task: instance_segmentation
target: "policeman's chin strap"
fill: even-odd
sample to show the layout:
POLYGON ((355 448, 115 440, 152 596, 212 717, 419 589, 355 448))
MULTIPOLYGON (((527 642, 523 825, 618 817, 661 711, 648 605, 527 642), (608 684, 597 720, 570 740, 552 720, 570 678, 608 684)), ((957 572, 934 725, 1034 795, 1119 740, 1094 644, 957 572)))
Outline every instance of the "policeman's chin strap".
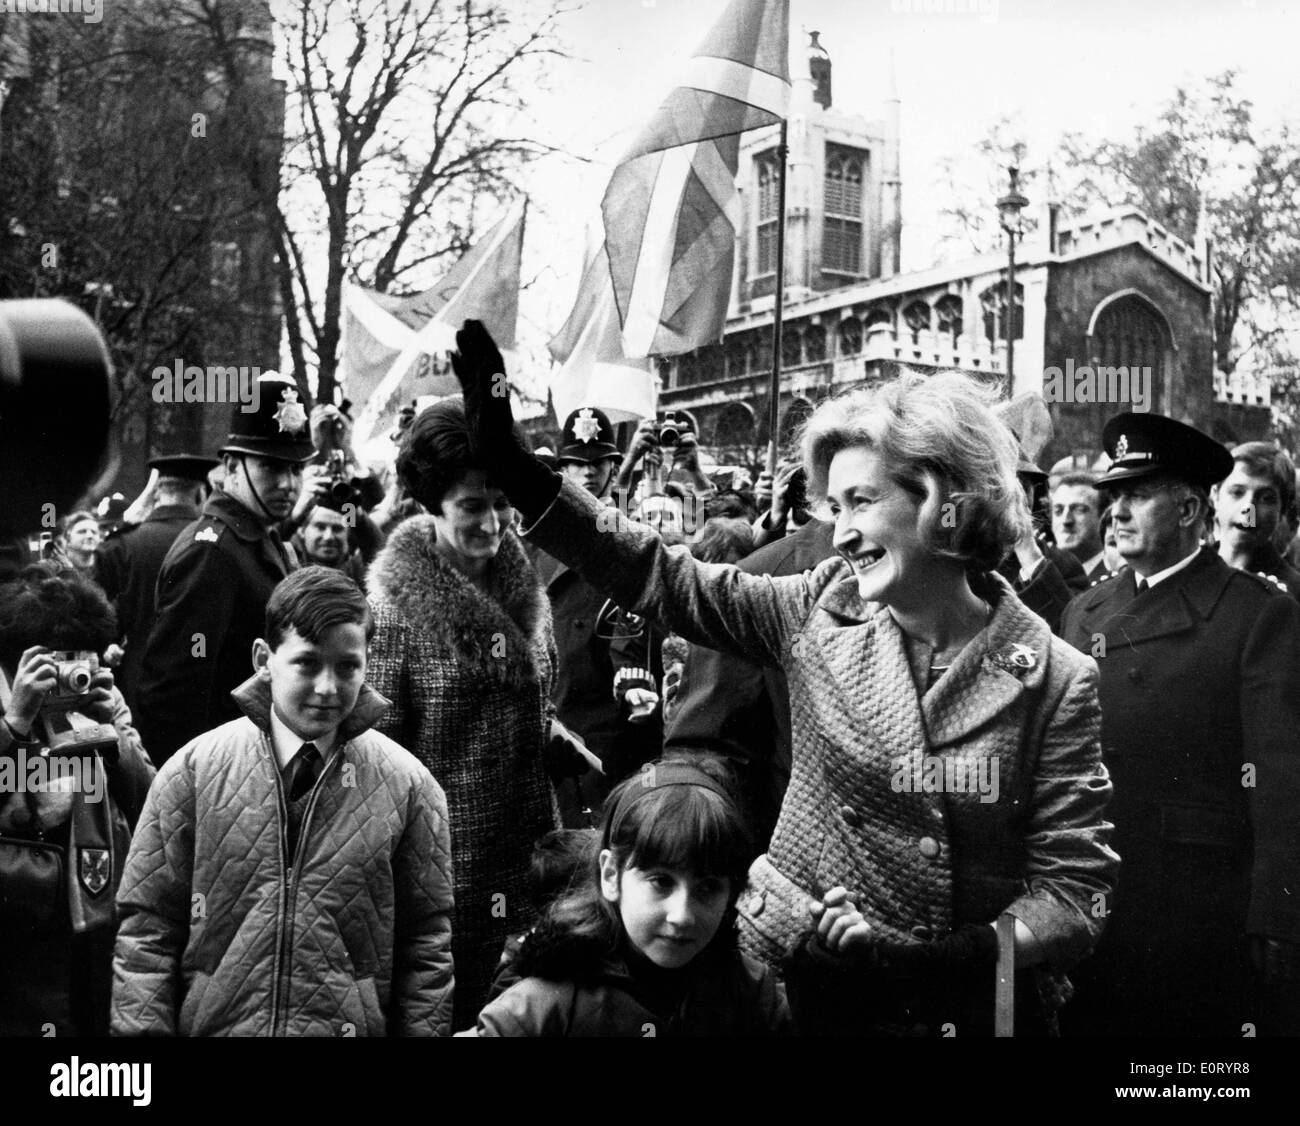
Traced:
POLYGON ((279 524, 279 519, 271 513, 263 501, 259 492, 253 482, 247 468, 247 454, 240 454, 240 464, 252 495, 264 515, 269 526, 273 528, 279 524))

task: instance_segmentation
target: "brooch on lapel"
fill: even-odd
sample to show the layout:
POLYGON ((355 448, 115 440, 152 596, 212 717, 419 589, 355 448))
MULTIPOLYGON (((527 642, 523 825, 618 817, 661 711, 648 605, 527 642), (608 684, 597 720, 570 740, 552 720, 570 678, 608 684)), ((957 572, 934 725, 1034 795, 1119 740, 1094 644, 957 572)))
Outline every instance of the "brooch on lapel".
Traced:
POLYGON ((1038 661, 1037 655, 1033 649, 1021 643, 1012 643, 1009 647, 990 655, 986 659, 991 665, 1013 675, 1019 676, 1035 667, 1038 661))

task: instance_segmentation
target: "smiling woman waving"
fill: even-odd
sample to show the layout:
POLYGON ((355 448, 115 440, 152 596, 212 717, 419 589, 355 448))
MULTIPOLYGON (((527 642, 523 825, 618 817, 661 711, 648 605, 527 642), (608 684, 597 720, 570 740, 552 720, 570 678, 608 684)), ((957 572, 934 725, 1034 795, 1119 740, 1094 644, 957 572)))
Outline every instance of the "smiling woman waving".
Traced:
POLYGON ((829 503, 838 555, 801 576, 774 579, 698 562, 633 523, 614 518, 534 459, 513 436, 508 399, 492 393, 502 359, 481 324, 467 322, 455 357, 475 448, 525 518, 525 535, 622 604, 698 643, 783 667, 789 679, 793 734, 792 777, 768 852, 755 861, 738 905, 741 948, 784 969, 803 1031, 923 1035, 992 1033, 998 918, 1013 916, 1018 1032, 1044 1031, 1066 992, 1062 974, 1090 951, 1103 925, 1118 866, 1103 816, 1112 788, 1100 756, 1096 663, 1057 640, 993 570, 1030 521, 1016 477, 1016 441, 989 411, 989 393, 964 375, 905 376, 872 392, 859 392, 821 405, 804 428, 803 455, 811 495, 829 503))

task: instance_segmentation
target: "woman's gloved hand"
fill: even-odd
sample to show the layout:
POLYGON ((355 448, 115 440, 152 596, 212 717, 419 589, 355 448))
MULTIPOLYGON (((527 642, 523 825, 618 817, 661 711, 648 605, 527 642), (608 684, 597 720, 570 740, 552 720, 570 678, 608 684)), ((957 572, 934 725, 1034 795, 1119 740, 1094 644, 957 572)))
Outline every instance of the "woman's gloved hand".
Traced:
POLYGON ((911 973, 994 965, 997 960, 998 946, 996 930, 987 924, 966 924, 945 937, 928 942, 903 943, 879 939, 849 897, 849 892, 842 886, 827 891, 821 902, 809 900, 809 912, 816 926, 816 939, 825 951, 867 962, 875 968, 911 973))
POLYGON ((457 350, 451 354, 451 362, 462 388, 472 450, 476 457, 529 523, 542 514, 559 492, 561 478, 534 457, 515 428, 509 397, 510 390, 501 354, 483 324, 475 320, 467 320, 456 336, 457 350))

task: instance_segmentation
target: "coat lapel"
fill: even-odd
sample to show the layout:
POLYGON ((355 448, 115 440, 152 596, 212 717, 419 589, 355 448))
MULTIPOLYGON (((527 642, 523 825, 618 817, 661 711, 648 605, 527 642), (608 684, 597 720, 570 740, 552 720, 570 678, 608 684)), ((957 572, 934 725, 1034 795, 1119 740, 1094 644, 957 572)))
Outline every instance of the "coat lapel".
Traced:
POLYGON ((549 601, 514 532, 507 533, 491 569, 491 597, 486 596, 438 555, 433 546, 435 532, 432 517, 412 517, 397 528, 372 565, 368 579, 373 602, 390 605, 399 616, 487 682, 519 686, 550 678, 551 618, 549 601))
POLYGON ((813 632, 827 672, 836 688, 835 698, 844 702, 858 724, 878 744, 884 747, 892 761, 925 754, 926 741, 919 701, 903 643, 903 636, 886 608, 861 602, 854 579, 849 579, 832 587, 821 608, 838 624, 813 632))
POLYGON ((1105 585, 1106 592, 1081 617, 1081 626, 1085 633, 1103 635, 1107 648, 1126 647, 1191 630, 1196 626, 1198 619, 1209 615, 1218 599, 1231 572, 1208 547, 1203 547, 1199 555, 1186 569, 1139 596, 1136 592, 1133 574, 1128 571, 1105 585))
POLYGON ((1045 676, 1051 634, 1044 622, 1025 608, 1002 577, 992 576, 999 586, 990 625, 961 650, 948 672, 936 682, 921 702, 922 712, 932 749, 959 741, 992 721, 999 714, 1016 703, 1026 690, 1037 685, 1045 676))

